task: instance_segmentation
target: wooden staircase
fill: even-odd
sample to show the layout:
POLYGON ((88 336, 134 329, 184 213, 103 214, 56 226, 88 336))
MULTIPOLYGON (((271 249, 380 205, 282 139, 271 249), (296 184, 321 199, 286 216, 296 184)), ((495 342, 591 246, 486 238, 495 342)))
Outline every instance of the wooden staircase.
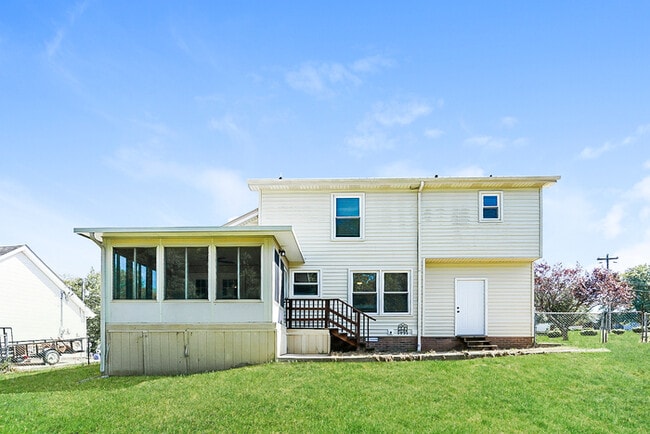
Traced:
POLYGON ((331 337, 331 348, 335 351, 352 351, 367 347, 369 334, 369 322, 376 319, 339 299, 286 299, 285 308, 285 320, 287 329, 328 329, 331 337))
POLYGON ((484 336, 463 336, 460 337, 463 341, 465 345, 468 350, 495 350, 498 348, 497 345, 493 344, 484 336))

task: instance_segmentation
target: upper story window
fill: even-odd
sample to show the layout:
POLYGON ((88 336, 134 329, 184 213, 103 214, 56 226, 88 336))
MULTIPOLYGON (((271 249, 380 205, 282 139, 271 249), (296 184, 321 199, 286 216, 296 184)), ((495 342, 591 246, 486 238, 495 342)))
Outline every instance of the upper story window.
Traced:
POLYGON ((358 194, 356 195, 333 195, 333 226, 332 231, 334 239, 358 239, 363 238, 363 215, 364 199, 363 195, 358 194))
POLYGON ((307 272, 293 272, 293 295, 297 297, 300 296, 319 296, 319 273, 316 271, 311 271, 307 272))
POLYGON ((480 210, 479 221, 487 222, 490 221, 497 222, 502 220, 502 192, 481 192, 479 196, 480 198, 480 210))
POLYGON ((165 247, 165 299, 172 300, 202 299, 207 300, 208 296, 208 247, 165 247))
POLYGON ((156 247, 125 247, 123 248, 113 248, 113 300, 155 300, 157 290, 156 247))

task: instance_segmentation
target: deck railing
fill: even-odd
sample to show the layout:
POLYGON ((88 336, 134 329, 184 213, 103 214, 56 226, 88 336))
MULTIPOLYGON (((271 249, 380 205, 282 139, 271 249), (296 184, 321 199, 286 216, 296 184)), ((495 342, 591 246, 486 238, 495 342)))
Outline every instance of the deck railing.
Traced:
POLYGON ((358 345, 364 344, 368 341, 370 321, 376 319, 340 299, 299 299, 294 298, 286 300, 286 327, 292 329, 335 329, 340 334, 345 334, 358 345))

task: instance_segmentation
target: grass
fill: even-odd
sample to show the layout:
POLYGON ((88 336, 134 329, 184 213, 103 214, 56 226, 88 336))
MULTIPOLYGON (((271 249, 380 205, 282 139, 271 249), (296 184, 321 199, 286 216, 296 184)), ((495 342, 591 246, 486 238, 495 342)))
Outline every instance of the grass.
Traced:
POLYGON ((381 432, 646 432, 650 422, 650 345, 638 343, 638 335, 612 337, 606 346, 611 353, 552 354, 454 361, 364 363, 278 363, 182 377, 122 377, 100 378, 97 365, 27 373, 0 374, 0 432, 381 432))

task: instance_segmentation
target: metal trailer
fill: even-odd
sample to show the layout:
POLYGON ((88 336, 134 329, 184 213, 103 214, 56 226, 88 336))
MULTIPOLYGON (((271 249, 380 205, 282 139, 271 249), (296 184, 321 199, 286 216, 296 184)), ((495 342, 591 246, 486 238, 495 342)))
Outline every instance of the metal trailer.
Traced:
POLYGON ((45 339, 13 341, 13 331, 11 327, 0 327, 0 362, 24 363, 36 358, 40 358, 46 364, 53 365, 59 362, 62 354, 67 353, 78 353, 86 351, 84 341, 87 342, 87 338, 61 339, 45 339))

